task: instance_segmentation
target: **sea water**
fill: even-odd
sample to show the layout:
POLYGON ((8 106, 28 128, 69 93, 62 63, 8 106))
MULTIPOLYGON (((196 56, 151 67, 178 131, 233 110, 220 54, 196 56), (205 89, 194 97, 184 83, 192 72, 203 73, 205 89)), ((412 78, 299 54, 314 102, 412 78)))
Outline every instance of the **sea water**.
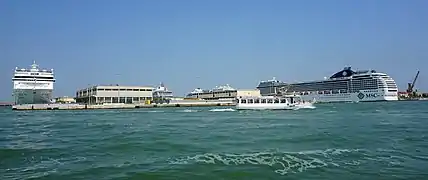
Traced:
POLYGON ((232 108, 222 107, 113 110, 35 111, 13 111, 8 108, 0 108, 0 180, 48 179, 59 180, 74 179, 181 179, 185 180, 232 179, 314 179, 318 180, 359 179, 428 179, 428 101, 415 102, 336 103, 328 104, 316 104, 314 108, 305 108, 289 111, 237 111, 232 108))

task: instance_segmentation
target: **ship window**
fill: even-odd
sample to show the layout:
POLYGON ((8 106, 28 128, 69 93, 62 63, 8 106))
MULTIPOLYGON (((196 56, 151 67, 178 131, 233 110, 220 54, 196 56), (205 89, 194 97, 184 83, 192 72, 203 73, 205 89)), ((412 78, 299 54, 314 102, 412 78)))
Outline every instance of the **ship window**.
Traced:
POLYGON ((248 99, 248 103, 253 103, 253 99, 248 99))
POLYGON ((29 78, 34 79, 32 78, 41 79, 55 79, 52 77, 44 77, 36 76, 38 77, 30 76, 16 76, 13 78, 29 78))
POLYGON ((254 103, 260 103, 260 99, 256 99, 255 98, 254 103))
POLYGON ((286 103, 286 99, 282 99, 281 98, 280 103, 286 103))
POLYGON ((279 99, 275 99, 274 102, 275 103, 279 103, 280 102, 279 99))
POLYGON ((245 99, 241 99, 241 103, 245 104, 246 102, 246 100, 245 99))
POLYGON ((131 91, 139 91, 139 89, 134 89, 131 91))
POLYGON ((267 103, 273 103, 273 100, 271 99, 269 99, 268 98, 267 103))
POLYGON ((261 103, 265 103, 264 104, 266 103, 266 99, 261 99, 261 103))

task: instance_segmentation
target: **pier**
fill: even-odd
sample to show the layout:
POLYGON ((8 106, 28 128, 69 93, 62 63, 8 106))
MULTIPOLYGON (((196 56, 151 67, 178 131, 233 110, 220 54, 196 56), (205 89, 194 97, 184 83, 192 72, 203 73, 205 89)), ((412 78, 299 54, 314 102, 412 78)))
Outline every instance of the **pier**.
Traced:
POLYGON ((14 104, 5 102, 0 102, 0 107, 12 106, 14 104))
POLYGON ((101 104, 32 104, 16 105, 12 106, 12 110, 86 110, 91 109, 89 110, 102 109, 124 109, 147 108, 157 108, 180 107, 197 107, 220 106, 233 106, 234 102, 231 100, 219 100, 215 101, 192 101, 172 102, 165 104, 125 104, 121 103, 101 104))

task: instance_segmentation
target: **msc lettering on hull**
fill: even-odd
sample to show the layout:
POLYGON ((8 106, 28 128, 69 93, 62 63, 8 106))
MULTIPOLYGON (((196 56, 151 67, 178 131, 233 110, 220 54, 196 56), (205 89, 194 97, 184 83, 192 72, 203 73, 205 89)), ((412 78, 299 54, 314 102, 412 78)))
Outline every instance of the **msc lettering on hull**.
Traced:
POLYGON ((360 92, 357 96, 360 100, 361 99, 368 98, 366 99, 376 98, 378 95, 375 93, 367 93, 365 94, 360 92))
POLYGON ((377 94, 373 93, 368 93, 370 94, 365 94, 365 98, 376 98, 377 96, 377 94))

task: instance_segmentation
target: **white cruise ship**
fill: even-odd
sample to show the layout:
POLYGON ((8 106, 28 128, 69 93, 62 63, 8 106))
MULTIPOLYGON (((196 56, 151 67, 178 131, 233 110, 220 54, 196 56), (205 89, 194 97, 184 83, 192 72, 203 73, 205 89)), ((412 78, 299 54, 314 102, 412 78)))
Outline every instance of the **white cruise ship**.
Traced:
POLYGON ((20 68, 16 67, 14 72, 13 83, 14 88, 13 93, 15 104, 46 104, 51 103, 52 99, 53 85, 55 81, 54 76, 53 69, 48 70, 44 69, 39 69, 38 65, 34 61, 30 69, 20 68))
POLYGON ((398 89, 396 83, 391 77, 384 73, 379 73, 374 70, 354 71, 349 67, 345 67, 343 70, 336 73, 329 78, 324 78, 324 80, 293 83, 286 83, 276 80, 261 81, 257 87, 263 96, 277 95, 282 94, 298 94, 302 96, 303 100, 307 101, 326 102, 348 102, 381 101, 391 101, 398 100, 398 89))

